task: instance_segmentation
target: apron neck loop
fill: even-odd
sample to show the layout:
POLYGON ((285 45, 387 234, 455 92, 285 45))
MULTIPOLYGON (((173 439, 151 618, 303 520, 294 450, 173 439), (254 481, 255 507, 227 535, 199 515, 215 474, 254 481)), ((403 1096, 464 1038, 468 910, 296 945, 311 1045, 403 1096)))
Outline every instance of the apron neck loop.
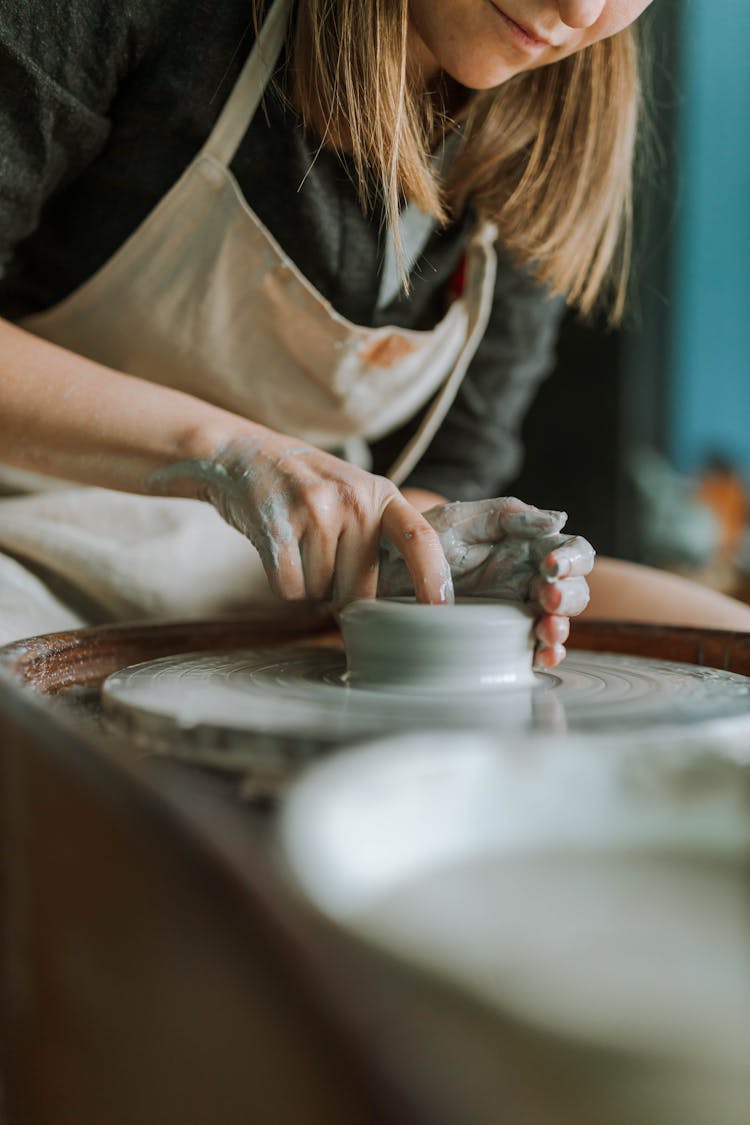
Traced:
POLYGON ((229 97, 209 137, 201 150, 201 155, 212 157, 224 166, 229 167, 261 101, 275 68, 284 45, 293 0, 273 0, 251 52, 229 97))

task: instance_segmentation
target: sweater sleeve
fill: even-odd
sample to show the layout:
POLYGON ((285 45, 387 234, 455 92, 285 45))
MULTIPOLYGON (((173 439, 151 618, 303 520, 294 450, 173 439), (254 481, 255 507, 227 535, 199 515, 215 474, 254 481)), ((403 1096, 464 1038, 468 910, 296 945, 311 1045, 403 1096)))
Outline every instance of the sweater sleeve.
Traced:
POLYGON ((109 132, 108 110, 121 81, 143 58, 156 17, 145 0, 0 0, 0 274, 7 267, 16 245, 36 230, 46 201, 91 162, 105 145, 109 132))
POLYGON ((552 299, 525 271, 514 266, 499 247, 498 271, 492 313, 487 330, 448 415, 426 453, 405 484, 434 491, 456 500, 478 499, 499 494, 517 474, 522 458, 520 431, 525 414, 541 382, 554 368, 557 338, 565 304, 562 299, 552 299))

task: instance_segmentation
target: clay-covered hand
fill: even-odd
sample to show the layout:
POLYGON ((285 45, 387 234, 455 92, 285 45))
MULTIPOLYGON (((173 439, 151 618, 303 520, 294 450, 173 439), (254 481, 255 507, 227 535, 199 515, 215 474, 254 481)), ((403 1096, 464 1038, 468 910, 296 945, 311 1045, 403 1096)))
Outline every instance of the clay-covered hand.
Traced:
POLYGON ((246 536, 258 550, 273 591, 286 600, 332 600, 338 607, 358 598, 374 597, 377 592, 380 542, 390 543, 398 553, 409 576, 410 589, 420 602, 438 603, 453 601, 451 576, 437 532, 389 480, 374 475, 307 444, 259 427, 259 435, 236 437, 210 458, 179 462, 154 472, 146 483, 150 491, 172 488, 172 494, 191 495, 211 502, 228 523, 246 536))
MULTIPOLYGON (((564 646, 569 634, 569 618, 582 612, 588 603, 589 593, 586 577, 594 565, 595 551, 584 538, 560 534, 567 520, 566 513, 540 510, 511 497, 464 503, 459 502, 440 505, 425 512, 425 518, 437 532, 451 570, 456 594, 524 601, 539 609, 540 617, 536 627, 538 664, 548 668, 556 666, 565 656, 564 646)), ((407 571, 392 544, 383 544, 378 593, 382 596, 399 596, 410 592, 407 571)))

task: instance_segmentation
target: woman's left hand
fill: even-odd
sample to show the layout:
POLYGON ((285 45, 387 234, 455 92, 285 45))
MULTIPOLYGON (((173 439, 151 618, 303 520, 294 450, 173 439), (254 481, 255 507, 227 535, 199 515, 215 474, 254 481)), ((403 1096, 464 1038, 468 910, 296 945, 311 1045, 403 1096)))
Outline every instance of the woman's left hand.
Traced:
MULTIPOLYGON (((538 608, 541 613, 536 625, 537 663, 546 668, 555 667, 564 658, 570 618, 581 613, 590 600, 586 576, 593 568, 595 552, 584 538, 560 534, 567 520, 565 513, 537 509, 515 498, 499 498, 474 502, 441 504, 422 513, 437 532, 452 572, 456 595, 517 600, 538 608)), ((391 545, 382 548, 378 595, 397 596, 410 592, 407 569, 391 545)))

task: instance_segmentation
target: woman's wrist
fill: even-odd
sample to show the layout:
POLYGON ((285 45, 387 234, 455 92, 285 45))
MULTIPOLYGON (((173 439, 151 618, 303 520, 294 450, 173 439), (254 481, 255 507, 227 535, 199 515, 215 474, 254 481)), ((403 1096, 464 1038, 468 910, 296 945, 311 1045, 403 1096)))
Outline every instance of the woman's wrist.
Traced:
POLYGON ((229 470, 221 468, 234 443, 246 441, 268 446, 281 436, 259 424, 222 411, 212 412, 212 416, 201 420, 176 437, 173 454, 165 459, 146 476, 143 489, 149 494, 192 499, 206 499, 207 488, 217 475, 229 470))

